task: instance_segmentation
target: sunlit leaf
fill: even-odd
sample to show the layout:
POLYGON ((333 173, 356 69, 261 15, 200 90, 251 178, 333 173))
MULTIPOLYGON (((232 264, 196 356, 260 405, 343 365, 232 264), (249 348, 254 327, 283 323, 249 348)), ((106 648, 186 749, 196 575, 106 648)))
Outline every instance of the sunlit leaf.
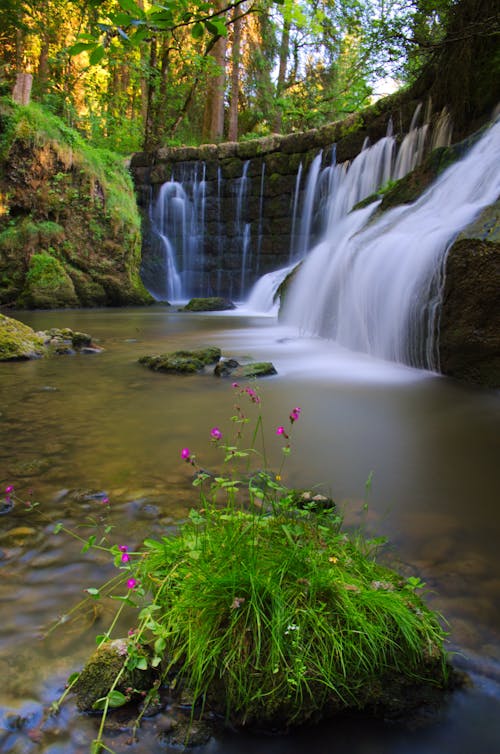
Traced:
POLYGON ((101 61, 105 54, 105 50, 102 45, 98 45, 91 54, 89 58, 89 64, 94 65, 101 61))

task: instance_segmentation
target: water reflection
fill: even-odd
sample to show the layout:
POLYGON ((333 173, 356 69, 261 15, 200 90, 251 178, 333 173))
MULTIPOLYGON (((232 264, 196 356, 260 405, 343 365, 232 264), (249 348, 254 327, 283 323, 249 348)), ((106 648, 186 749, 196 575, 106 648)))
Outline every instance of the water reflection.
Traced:
MULTIPOLYGON (((267 448, 271 462, 279 463, 282 450, 273 430, 296 404, 303 408, 300 424, 294 428, 293 449, 286 480, 292 485, 307 486, 321 482, 345 508, 349 523, 359 525, 366 478, 374 472, 365 525, 390 536, 401 559, 415 568, 434 591, 428 599, 450 619, 452 640, 474 674, 475 687, 454 695, 439 720, 416 731, 365 721, 339 721, 283 739, 226 735, 203 748, 202 754, 290 753, 347 747, 355 754, 379 752, 400 754, 493 752, 500 737, 500 577, 497 438, 500 413, 498 394, 466 387, 446 379, 343 352, 322 340, 301 341, 270 318, 181 314, 157 307, 151 309, 19 313, 19 318, 38 329, 62 325, 89 332, 106 350, 101 354, 0 365, 0 484, 14 483, 20 495, 32 494, 42 507, 30 514, 20 505, 0 518, 0 673, 0 751, 76 754, 87 750, 97 725, 95 719, 76 714, 71 703, 37 735, 44 705, 54 700, 68 675, 84 661, 108 617, 106 606, 65 618, 65 629, 46 634, 51 622, 78 602, 87 586, 100 584, 112 571, 105 559, 83 555, 78 544, 52 533, 51 520, 84 527, 88 517, 105 517, 130 544, 174 526, 196 502, 185 465, 180 462, 180 448, 189 445, 208 468, 221 461, 210 441, 209 429, 216 424, 227 433, 234 398, 229 382, 206 376, 174 377, 151 373, 136 362, 140 355, 209 344, 221 345, 225 355, 273 360, 279 376, 260 382, 268 428, 267 448), (108 512, 101 503, 104 492, 112 502, 108 512), (28 719, 23 729, 18 715, 28 719)), ((150 720, 134 750, 142 754, 168 750, 157 741, 154 719, 150 720)), ((116 750, 131 750, 119 737, 116 750)))

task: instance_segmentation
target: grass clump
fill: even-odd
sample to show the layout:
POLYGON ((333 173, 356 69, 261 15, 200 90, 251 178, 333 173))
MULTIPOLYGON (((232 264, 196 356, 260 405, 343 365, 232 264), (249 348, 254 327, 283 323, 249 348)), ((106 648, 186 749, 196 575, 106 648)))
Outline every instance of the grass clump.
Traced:
POLYGON ((225 715, 233 723, 286 727, 329 712, 375 705, 380 702, 380 679, 396 671, 407 679, 436 681, 435 659, 441 657, 444 634, 436 617, 415 593, 415 583, 376 563, 367 550, 371 543, 351 540, 342 530, 340 517, 332 510, 320 513, 290 508, 285 494, 270 511, 248 512, 229 506, 221 508, 209 506, 201 512, 193 511, 177 538, 147 543, 150 550, 143 564, 144 578, 155 597, 158 622, 169 649, 169 672, 175 668, 177 677, 197 701, 225 715))

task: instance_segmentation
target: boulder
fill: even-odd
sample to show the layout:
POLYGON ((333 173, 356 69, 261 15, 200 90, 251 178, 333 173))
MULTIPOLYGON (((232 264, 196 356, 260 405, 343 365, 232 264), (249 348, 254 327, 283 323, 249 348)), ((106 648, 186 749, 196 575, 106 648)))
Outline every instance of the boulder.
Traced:
POLYGON ((227 299, 220 297, 210 297, 206 298, 192 298, 187 305, 183 307, 183 311, 192 311, 196 312, 211 311, 216 311, 231 310, 236 308, 234 303, 227 299))
POLYGON ((446 262, 445 279, 439 336, 439 348, 440 368, 442 373, 459 379, 493 388, 500 388, 500 200, 484 210, 478 218, 461 233, 449 251, 446 262))
POLYGON ((0 361, 23 360, 31 359, 39 357, 43 355, 45 350, 44 345, 44 339, 28 326, 16 320, 0 314, 0 361))
POLYGON ((181 350, 158 355, 140 357, 139 363, 155 371, 173 374, 194 374, 203 371, 204 367, 211 364, 215 364, 220 359, 221 353, 220 347, 211 347, 192 351, 186 350, 181 350))

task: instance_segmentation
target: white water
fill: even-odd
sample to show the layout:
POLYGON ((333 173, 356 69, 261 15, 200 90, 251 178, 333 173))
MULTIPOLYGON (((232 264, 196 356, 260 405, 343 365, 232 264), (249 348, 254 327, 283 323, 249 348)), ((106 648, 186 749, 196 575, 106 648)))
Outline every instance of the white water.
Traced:
MULTIPOLYGON (((284 307, 284 319, 305 334, 327 337, 348 348, 384 359, 432 369, 437 368, 434 339, 440 296, 443 266, 447 250, 459 231, 473 220, 483 208, 497 199, 500 193, 500 122, 496 122, 463 159, 446 170, 414 205, 392 209, 370 224, 369 220, 377 205, 353 212, 339 220, 337 211, 330 212, 330 220, 322 240, 306 257, 291 286, 284 307)), ((332 207, 339 200, 333 196, 332 207)))

